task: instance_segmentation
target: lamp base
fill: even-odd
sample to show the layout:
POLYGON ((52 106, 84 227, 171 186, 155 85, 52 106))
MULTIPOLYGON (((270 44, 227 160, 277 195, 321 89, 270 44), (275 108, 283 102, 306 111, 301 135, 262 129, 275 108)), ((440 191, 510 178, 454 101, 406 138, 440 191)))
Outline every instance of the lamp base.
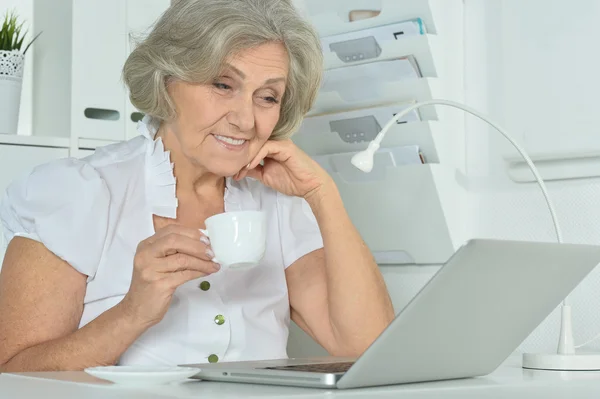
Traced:
POLYGON ((539 353, 535 354, 529 353, 524 353, 522 361, 522 367, 528 369, 567 371, 600 371, 600 353, 579 353, 570 355, 552 354, 545 354, 539 353))

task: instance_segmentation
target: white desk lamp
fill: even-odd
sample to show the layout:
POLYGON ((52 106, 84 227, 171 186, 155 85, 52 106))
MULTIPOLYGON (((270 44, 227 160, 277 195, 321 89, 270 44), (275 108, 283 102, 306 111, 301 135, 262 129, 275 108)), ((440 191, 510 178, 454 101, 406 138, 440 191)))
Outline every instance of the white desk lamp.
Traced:
MULTIPOLYGON (((600 354, 591 353, 583 354, 576 354, 574 349, 584 346, 598 338, 600 334, 583 344, 575 347, 573 338, 571 308, 567 297, 563 301, 561 309, 561 327, 557 353, 547 354, 523 354, 523 367, 530 369, 557 370, 600 370, 600 354)), ((368 173, 372 170, 374 153, 378 150, 387 131, 407 114, 421 107, 432 105, 444 105, 460 109, 475 116, 481 120, 487 123, 504 136, 514 147, 524 159, 535 177, 544 197, 552 218, 558 243, 562 243, 562 236, 557 219, 556 213, 548 194, 546 187, 534 164, 524 150, 510 137, 506 131, 477 111, 460 103, 444 100, 429 100, 417 103, 396 114, 384 127, 374 140, 369 143, 367 149, 356 154, 352 158, 351 163, 362 171, 368 173)))

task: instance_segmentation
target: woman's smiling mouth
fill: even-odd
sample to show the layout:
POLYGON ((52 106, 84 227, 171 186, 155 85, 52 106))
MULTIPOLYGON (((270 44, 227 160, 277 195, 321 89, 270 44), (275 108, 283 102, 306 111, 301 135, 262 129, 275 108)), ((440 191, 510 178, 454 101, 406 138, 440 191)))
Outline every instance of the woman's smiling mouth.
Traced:
POLYGON ((249 140, 243 139, 239 139, 220 135, 214 134, 213 135, 218 143, 225 147, 225 148, 233 150, 239 150, 243 148, 248 141, 249 140))

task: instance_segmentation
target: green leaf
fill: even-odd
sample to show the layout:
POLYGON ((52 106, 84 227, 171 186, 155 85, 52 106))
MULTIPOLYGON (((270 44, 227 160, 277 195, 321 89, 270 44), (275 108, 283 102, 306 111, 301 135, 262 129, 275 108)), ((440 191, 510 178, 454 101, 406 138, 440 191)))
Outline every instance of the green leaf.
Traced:
POLYGON ((24 21, 20 21, 15 11, 14 10, 5 13, 2 22, 1 20, 0 37, 0 50, 10 51, 15 50, 21 50, 24 40, 27 35, 27 31, 24 31, 25 23, 24 21))
POLYGON ((23 37, 16 43, 15 47, 16 49, 21 50, 24 39, 24 37, 23 37))
POLYGON ((41 35, 43 31, 40 31, 29 43, 26 47, 24 51, 23 50, 23 55, 24 53, 25 55, 29 48, 37 38, 41 35))

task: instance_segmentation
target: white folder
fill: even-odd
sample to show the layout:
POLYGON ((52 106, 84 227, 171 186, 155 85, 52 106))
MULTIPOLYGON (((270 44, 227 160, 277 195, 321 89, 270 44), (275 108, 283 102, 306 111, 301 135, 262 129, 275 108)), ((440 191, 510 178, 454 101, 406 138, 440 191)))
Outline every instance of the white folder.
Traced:
MULTIPOLYGON (((379 60, 395 58, 410 55, 416 56, 421 66, 421 57, 425 58, 426 53, 430 53, 429 46, 430 35, 426 35, 421 21, 417 20, 401 22, 342 34, 325 37, 321 39, 325 62, 325 69, 329 69, 379 60)), ((423 63, 428 65, 431 63, 424 59, 423 63)), ((428 66, 427 69, 433 69, 428 66)))
MULTIPOLYGON (((379 107, 367 108, 337 113, 324 114, 305 118, 299 130, 295 135, 310 134, 323 134, 325 133, 336 134, 346 143, 367 142, 373 140, 378 133, 393 116, 405 109, 415 102, 403 102, 379 107)), ((418 110, 413 110, 399 121, 398 124, 421 121, 418 110)))

